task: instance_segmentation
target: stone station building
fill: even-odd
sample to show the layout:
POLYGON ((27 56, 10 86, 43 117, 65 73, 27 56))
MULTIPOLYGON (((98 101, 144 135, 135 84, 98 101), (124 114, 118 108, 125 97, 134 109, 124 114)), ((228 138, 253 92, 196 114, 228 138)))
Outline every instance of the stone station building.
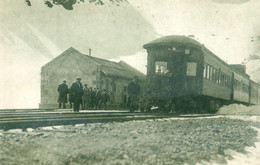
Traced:
POLYGON ((109 93, 111 100, 107 105, 111 108, 122 108, 126 106, 125 98, 127 94, 127 86, 129 82, 134 76, 138 76, 141 83, 145 81, 145 75, 129 65, 122 61, 118 62, 114 62, 107 60, 83 54, 71 47, 48 63, 41 68, 41 102, 38 108, 45 109, 51 109, 58 108, 58 102, 57 104, 58 96, 57 88, 59 84, 61 84, 63 80, 66 80, 69 88, 73 82, 75 82, 76 78, 80 76, 83 86, 88 83, 88 87, 97 88, 101 90, 106 89, 109 93))

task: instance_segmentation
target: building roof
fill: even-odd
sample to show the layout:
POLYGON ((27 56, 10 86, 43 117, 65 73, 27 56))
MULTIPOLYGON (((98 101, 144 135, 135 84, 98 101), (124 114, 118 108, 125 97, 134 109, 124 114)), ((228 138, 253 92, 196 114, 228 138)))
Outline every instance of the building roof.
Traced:
POLYGON ((86 62, 91 60, 93 62, 100 66, 101 71, 106 75, 116 77, 121 77, 129 79, 131 79, 135 76, 137 76, 141 79, 145 79, 145 75, 131 66, 122 61, 118 62, 115 62, 99 58, 87 55, 81 53, 77 50, 75 48, 71 47, 58 56, 48 63, 41 68, 43 69, 53 64, 61 58, 62 57, 71 54, 75 55, 80 56, 80 60, 83 62, 86 61, 86 62))
POLYGON ((143 47, 146 49, 153 46, 169 46, 167 45, 171 46, 174 43, 176 43, 188 45, 199 47, 203 46, 202 44, 195 40, 191 38, 185 36, 175 35, 169 35, 171 36, 167 36, 156 39, 144 45, 143 47))

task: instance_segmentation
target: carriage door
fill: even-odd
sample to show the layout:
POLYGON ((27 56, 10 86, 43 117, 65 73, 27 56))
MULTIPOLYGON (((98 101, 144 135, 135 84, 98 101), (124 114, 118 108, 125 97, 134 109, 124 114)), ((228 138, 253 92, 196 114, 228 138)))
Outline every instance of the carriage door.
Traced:
POLYGON ((173 74, 171 84, 173 85, 171 85, 173 89, 173 94, 176 96, 180 96, 185 95, 186 87, 186 75, 187 59, 182 53, 178 52, 174 52, 172 55, 170 62, 171 62, 170 67, 171 67, 170 69, 173 74))
POLYGON ((196 94, 200 91, 201 91, 201 85, 202 81, 203 73, 204 66, 202 60, 202 56, 200 52, 198 51, 193 51, 193 53, 189 55, 190 54, 184 54, 187 56, 187 60, 186 65, 187 63, 186 70, 186 84, 187 94, 191 95, 196 94))
POLYGON ((198 63, 193 61, 189 62, 187 62, 186 77, 187 93, 187 94, 191 94, 196 93, 196 92, 198 89, 198 78, 197 73, 198 63))
POLYGON ((153 91, 157 93, 157 97, 158 96, 164 97, 167 96, 165 89, 166 86, 167 88, 167 84, 166 82, 168 81, 165 81, 165 75, 168 71, 167 69, 168 63, 165 61, 156 61, 155 64, 155 70, 156 78, 154 82, 155 82, 156 90, 157 91, 153 91))

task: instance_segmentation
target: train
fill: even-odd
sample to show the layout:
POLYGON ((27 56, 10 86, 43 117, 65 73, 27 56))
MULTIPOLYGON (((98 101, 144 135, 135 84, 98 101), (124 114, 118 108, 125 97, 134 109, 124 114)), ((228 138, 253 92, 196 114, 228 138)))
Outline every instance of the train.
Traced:
POLYGON ((160 110, 167 112, 186 113, 214 113, 222 106, 234 103, 249 105, 260 104, 260 85, 252 80, 251 80, 249 75, 246 74, 246 67, 240 64, 234 65, 229 65, 208 49, 202 44, 196 40, 186 36, 172 35, 170 36, 165 36, 154 40, 142 46, 147 52, 147 77, 141 103, 140 111, 150 111, 155 107, 160 110))

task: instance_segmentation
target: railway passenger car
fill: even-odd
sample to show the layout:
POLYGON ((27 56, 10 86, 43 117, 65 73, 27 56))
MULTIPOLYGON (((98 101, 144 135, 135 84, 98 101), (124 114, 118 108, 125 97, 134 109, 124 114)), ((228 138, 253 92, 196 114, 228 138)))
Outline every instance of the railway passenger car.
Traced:
POLYGON ((245 67, 242 65, 229 65, 219 58, 202 44, 195 40, 185 36, 166 36, 150 42, 143 46, 147 51, 147 88, 144 96, 146 104, 146 109, 150 109, 153 106, 157 106, 166 111, 180 111, 183 113, 191 113, 216 112, 219 107, 232 103, 242 103, 247 105, 260 103, 260 88, 258 84, 251 80, 249 76, 245 73, 245 67))

